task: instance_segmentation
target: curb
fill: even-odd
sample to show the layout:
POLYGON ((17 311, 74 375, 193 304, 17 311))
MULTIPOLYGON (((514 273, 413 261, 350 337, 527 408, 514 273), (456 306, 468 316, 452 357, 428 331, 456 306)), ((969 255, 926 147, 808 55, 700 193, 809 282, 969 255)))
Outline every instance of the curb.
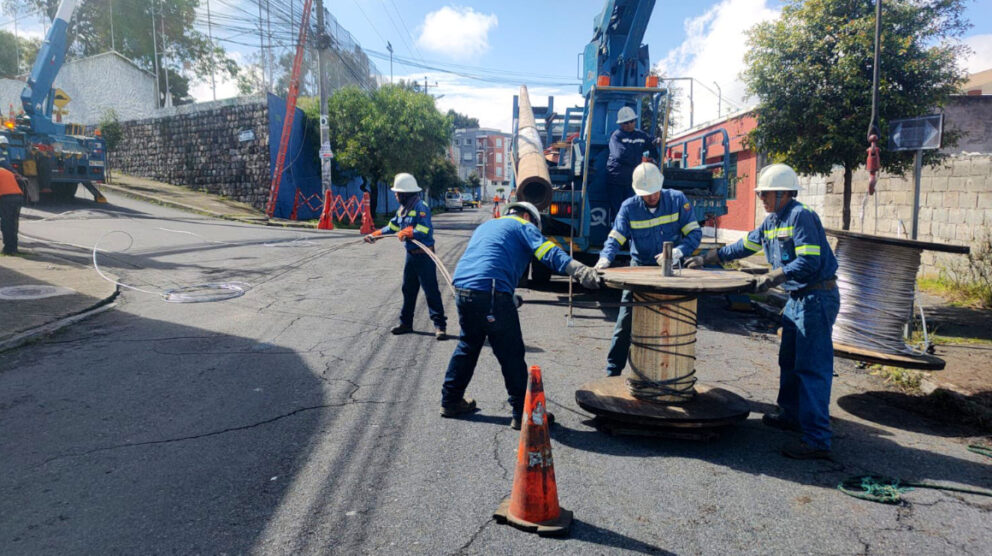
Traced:
POLYGON ((113 294, 99 301, 90 307, 74 314, 14 335, 5 339, 0 339, 0 352, 11 350, 43 336, 49 336, 71 325, 116 307, 114 301, 120 293, 120 288, 116 287, 113 294))

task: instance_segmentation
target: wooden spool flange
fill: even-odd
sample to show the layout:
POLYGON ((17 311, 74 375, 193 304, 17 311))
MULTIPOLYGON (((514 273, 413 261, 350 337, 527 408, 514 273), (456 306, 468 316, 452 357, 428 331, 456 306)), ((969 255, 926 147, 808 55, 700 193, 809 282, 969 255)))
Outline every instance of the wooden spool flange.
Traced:
MULTIPOLYGON (((604 282, 610 287, 635 291, 634 302, 643 304, 633 306, 629 376, 604 378, 583 385, 576 393, 576 402, 584 409, 604 419, 644 428, 673 429, 719 429, 745 419, 749 413, 748 403, 740 396, 727 390, 698 383, 694 375, 695 365, 696 312, 698 295, 752 291, 755 277, 741 272, 684 269, 675 276, 664 277, 659 266, 642 266, 610 269, 603 272, 604 282), (660 389, 649 384, 665 383, 660 389)), ((624 427, 613 427, 619 432, 624 427)))

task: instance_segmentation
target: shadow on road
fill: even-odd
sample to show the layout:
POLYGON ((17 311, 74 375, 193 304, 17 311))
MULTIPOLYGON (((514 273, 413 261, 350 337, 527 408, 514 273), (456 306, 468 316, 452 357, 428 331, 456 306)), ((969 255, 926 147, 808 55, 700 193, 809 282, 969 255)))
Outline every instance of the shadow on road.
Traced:
POLYGON ((570 536, 574 539, 615 549, 644 554, 674 555, 675 553, 610 530, 599 527, 592 524, 575 519, 573 523, 570 536))

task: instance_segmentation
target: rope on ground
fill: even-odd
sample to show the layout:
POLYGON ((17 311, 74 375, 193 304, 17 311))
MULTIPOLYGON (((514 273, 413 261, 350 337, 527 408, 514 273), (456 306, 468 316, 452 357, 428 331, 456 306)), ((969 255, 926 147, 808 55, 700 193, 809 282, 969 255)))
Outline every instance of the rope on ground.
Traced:
POLYGON ((967 449, 972 452, 988 457, 992 458, 992 448, 975 444, 967 446, 967 449))
POLYGON ((905 481, 900 479, 877 475, 851 476, 837 485, 838 490, 850 496, 865 500, 887 504, 896 504, 902 501, 901 495, 916 488, 923 488, 987 496, 992 496, 992 492, 983 490, 946 486, 927 483, 917 483, 905 481))

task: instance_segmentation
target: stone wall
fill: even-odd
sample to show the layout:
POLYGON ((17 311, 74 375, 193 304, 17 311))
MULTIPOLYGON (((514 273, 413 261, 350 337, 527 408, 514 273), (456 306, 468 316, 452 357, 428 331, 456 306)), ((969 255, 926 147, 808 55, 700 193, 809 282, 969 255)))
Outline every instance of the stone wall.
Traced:
POLYGON ((268 110, 264 99, 248 98, 175 107, 161 110, 162 117, 122 122, 124 137, 116 152, 111 153, 111 170, 149 178, 221 195, 263 209, 268 197, 270 169, 268 110))
POLYGON ((961 132, 962 136, 955 147, 942 150, 949 153, 992 153, 992 95, 969 96, 951 96, 942 111, 945 116, 945 125, 948 129, 961 132))
MULTIPOLYGON (((918 240, 942 244, 969 245, 974 251, 992 231, 992 154, 958 154, 949 158, 945 166, 934 168, 923 167, 921 182, 918 240)), ((853 174, 850 230, 874 235, 910 238, 912 224, 914 187, 911 171, 904 177, 881 174, 875 196, 866 196, 868 175, 862 168, 853 174)), ((817 211, 826 228, 842 229, 843 172, 839 167, 828 177, 801 178, 803 189, 799 199, 817 211)), ((923 251, 921 273, 931 275, 953 270, 967 264, 965 256, 923 251)))

